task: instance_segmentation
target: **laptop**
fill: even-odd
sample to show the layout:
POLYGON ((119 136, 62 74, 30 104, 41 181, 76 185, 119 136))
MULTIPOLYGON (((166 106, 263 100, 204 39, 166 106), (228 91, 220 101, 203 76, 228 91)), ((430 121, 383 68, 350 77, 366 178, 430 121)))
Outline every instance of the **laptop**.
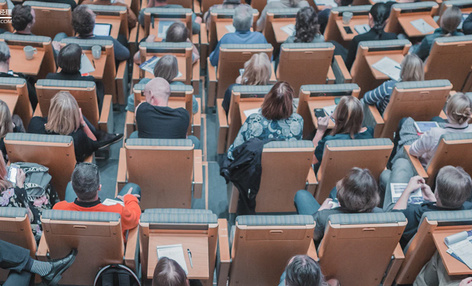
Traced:
POLYGON ((110 24, 96 23, 93 30, 93 34, 96 36, 110 36, 112 25, 110 24))

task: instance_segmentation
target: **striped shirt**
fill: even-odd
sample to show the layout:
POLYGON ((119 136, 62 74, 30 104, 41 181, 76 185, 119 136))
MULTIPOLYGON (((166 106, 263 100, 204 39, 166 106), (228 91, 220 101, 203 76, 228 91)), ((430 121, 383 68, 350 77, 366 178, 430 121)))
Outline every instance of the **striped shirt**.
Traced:
POLYGON ((389 102, 391 94, 392 94, 394 88, 397 81, 393 80, 390 80, 385 82, 381 85, 375 89, 367 92, 364 95, 363 100, 366 104, 370 105, 374 105, 375 104, 380 113, 383 114, 389 102))

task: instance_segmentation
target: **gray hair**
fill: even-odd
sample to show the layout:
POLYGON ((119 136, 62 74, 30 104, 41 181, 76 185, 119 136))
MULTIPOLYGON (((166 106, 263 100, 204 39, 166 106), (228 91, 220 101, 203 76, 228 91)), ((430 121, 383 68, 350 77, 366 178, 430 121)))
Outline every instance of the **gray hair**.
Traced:
POLYGON ((238 5, 235 9, 235 11, 233 19, 233 26, 234 26, 236 30, 245 31, 249 31, 252 25, 253 19, 253 11, 252 7, 246 4, 241 4, 243 5, 238 5))
POLYGON ((90 163, 80 163, 76 165, 71 177, 72 186, 78 198, 83 201, 89 201, 95 198, 96 195, 100 186, 100 182, 99 173, 97 165, 90 163))
POLYGON ((1 41, 0 44, 0 62, 3 63, 7 62, 8 59, 10 59, 10 50, 8 46, 5 42, 1 41))

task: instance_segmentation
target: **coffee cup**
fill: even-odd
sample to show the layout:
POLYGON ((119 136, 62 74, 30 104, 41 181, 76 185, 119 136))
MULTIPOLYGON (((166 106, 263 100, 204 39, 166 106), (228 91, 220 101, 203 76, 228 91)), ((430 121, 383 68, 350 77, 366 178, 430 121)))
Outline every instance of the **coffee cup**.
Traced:
POLYGON ((33 59, 34 55, 35 54, 37 53, 37 49, 31 46, 25 46, 24 49, 25 56, 27 60, 29 60, 33 59))
POLYGON ((344 25, 348 25, 353 16, 353 13, 351 12, 343 12, 342 18, 343 22, 344 25))
POLYGON ((101 56, 101 48, 102 50, 101 46, 97 45, 93 46, 92 45, 91 51, 92 49, 92 55, 94 59, 99 59, 101 56))

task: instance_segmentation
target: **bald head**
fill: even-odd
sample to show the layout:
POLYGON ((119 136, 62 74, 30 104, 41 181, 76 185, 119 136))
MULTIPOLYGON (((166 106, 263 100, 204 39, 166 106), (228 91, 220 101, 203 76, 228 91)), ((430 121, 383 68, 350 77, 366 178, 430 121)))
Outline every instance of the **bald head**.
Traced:
POLYGON ((144 90, 144 94, 146 98, 146 102, 150 103, 151 105, 158 106, 167 106, 170 93, 170 86, 168 82, 164 79, 159 77, 156 77, 146 84, 144 90))

